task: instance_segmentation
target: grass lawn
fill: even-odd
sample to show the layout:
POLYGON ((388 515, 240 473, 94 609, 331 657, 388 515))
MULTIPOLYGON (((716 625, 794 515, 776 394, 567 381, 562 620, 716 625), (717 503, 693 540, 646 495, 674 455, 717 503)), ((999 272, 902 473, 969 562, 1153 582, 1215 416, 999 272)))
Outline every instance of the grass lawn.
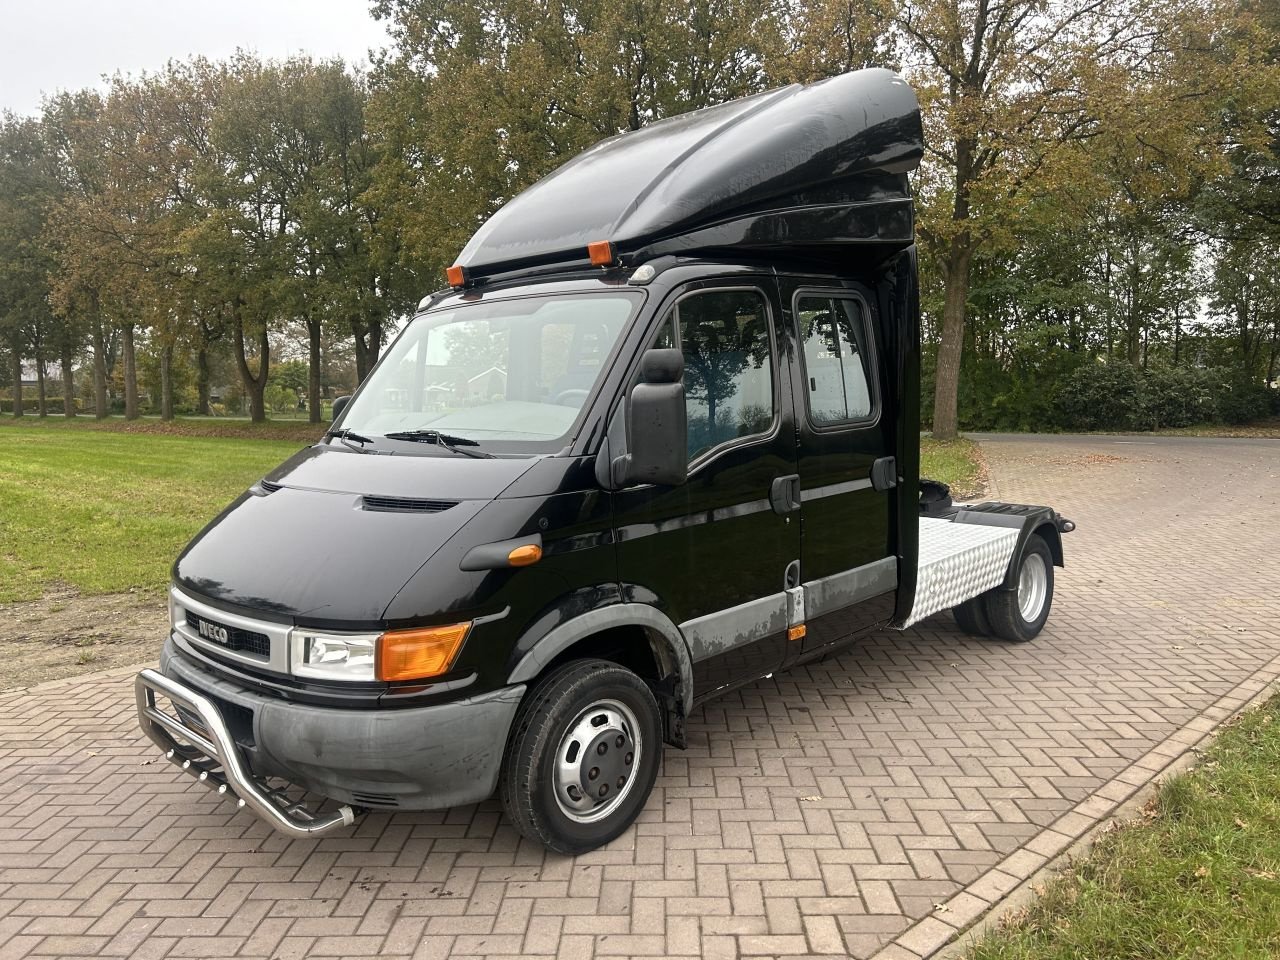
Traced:
POLYGON ((953 497, 959 500, 981 495, 985 477, 984 464, 978 444, 970 440, 962 438, 951 441, 939 441, 924 436, 921 441, 921 476, 947 483, 951 487, 953 497))
POLYGON ((1169 780, 1146 810, 1147 818, 1103 837, 1089 857, 1051 884, 1028 912, 973 948, 971 960, 1041 960, 1187 958, 1273 958, 1280 956, 1280 696, 1226 728, 1198 768, 1169 780))
POLYGON ((51 417, 48 425, 32 422, 0 426, 0 602, 35 599, 53 582, 66 582, 83 594, 111 593, 136 588, 160 590, 167 583, 169 567, 181 548, 202 526, 256 479, 309 441, 303 434, 292 441, 160 434, 136 435, 86 423, 84 430, 51 417))
MULTIPOLYGON (((5 417, 0 425, 0 602, 37 599, 48 586, 62 581, 85 595, 115 593, 131 589, 160 590, 167 584, 171 562, 190 538, 246 487, 324 430, 304 423, 251 424, 245 421, 190 419, 173 422, 49 418, 44 423, 32 417, 15 422, 5 417)), ((950 484, 958 495, 973 493, 982 473, 976 444, 964 439, 942 444, 926 438, 922 442, 922 473, 950 484)))

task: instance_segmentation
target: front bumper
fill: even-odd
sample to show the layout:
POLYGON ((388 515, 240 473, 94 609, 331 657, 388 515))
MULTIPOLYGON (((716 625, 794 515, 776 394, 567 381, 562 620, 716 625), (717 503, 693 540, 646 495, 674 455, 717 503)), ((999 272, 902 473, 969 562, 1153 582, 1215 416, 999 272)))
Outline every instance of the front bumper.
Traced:
POLYGON ((439 809, 477 802, 494 793, 509 728, 525 688, 520 684, 461 701, 409 709, 347 709, 310 706, 263 695, 208 672, 183 658, 169 641, 161 658, 161 671, 143 670, 135 681, 140 726, 174 763, 221 793, 232 793, 240 803, 289 836, 316 836, 348 825, 362 808, 399 809, 439 809), (341 804, 336 812, 319 814, 291 800, 267 781, 278 778, 341 804), (176 709, 166 711, 163 699, 176 709))

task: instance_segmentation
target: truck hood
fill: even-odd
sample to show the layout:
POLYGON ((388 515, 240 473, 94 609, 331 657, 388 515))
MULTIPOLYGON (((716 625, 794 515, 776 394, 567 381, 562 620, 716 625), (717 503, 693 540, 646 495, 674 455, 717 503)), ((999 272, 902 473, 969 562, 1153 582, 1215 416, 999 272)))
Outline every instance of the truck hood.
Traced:
POLYGON ((300 452, 240 497, 193 540, 175 562, 174 577, 180 587, 209 600, 251 610, 258 614, 318 627, 377 627, 388 605, 412 575, 489 502, 531 467, 535 460, 361 454, 341 448, 314 447, 300 452))
MULTIPOLYGON (((399 455, 361 453, 340 445, 318 445, 302 450, 263 478, 268 482, 293 488, 389 497, 492 500, 536 463, 536 458, 504 458, 482 459, 449 454, 399 455)), ((438 450, 427 445, 426 450, 438 450)))

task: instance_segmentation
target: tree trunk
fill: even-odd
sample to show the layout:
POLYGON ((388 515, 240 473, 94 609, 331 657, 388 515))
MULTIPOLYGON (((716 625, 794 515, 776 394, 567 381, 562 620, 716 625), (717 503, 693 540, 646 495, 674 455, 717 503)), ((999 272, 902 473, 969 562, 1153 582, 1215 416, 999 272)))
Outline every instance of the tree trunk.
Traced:
POLYGON ((64 340, 61 351, 61 365, 63 382, 64 414, 65 418, 73 418, 77 415, 76 404, 77 391, 75 387, 71 344, 69 340, 64 340))
POLYGON ((160 364, 161 384, 161 419, 165 421, 172 421, 174 417, 172 374, 172 364, 174 349, 172 344, 165 344, 161 350, 160 364))
POLYGON ((258 354, 258 371, 256 376, 250 369, 246 352, 246 340, 243 320, 238 303, 234 320, 235 340, 235 358, 242 381, 250 401, 251 422, 264 422, 266 418, 264 393, 269 369, 270 350, 268 336, 265 324, 259 335, 258 354))
POLYGON ((47 418, 47 394, 44 361, 41 350, 37 350, 35 354, 35 360, 37 372, 37 411, 40 418, 47 418))
POLYGON ((18 336, 15 334, 11 343, 11 370, 13 385, 13 409, 12 414, 15 419, 23 416, 22 367, 21 355, 22 351, 18 336))
POLYGON ((122 343, 124 374, 125 406, 125 420, 134 420, 139 418, 139 409, 136 367, 136 357, 134 341, 134 324, 128 323, 122 327, 122 343))
POLYGON ((100 316, 95 316, 92 323, 92 342, 94 362, 95 412, 97 419, 106 419, 109 415, 109 411, 107 399, 107 377, 106 340, 100 316))
POLYGON ((1266 383, 1269 388, 1274 387, 1277 374, 1277 365, 1280 360, 1280 314, 1273 322, 1271 342, 1269 352, 1266 376, 1266 383))
POLYGON ((196 354, 197 382, 197 398, 196 413, 202 416, 211 416, 210 397, 210 369, 207 345, 202 338, 196 354))
POLYGON ((382 328, 380 320, 376 319, 363 320, 354 316, 350 321, 354 336, 358 386, 362 383, 378 360, 381 346, 382 328))
POLYGON ((309 423, 321 423, 321 398, 320 394, 321 362, 321 321, 308 317, 307 322, 309 338, 309 358, 308 401, 309 423))
POLYGON ((365 337, 365 332, 359 319, 352 318, 351 323, 354 339, 357 380, 357 387, 362 383, 371 367, 365 337))
POLYGON ((383 330, 381 320, 372 318, 367 321, 366 329, 367 333, 367 355, 369 370, 366 372, 370 372, 379 359, 382 342, 383 330))
POLYGON ((937 357, 932 435, 937 439, 946 440, 956 439, 958 432, 958 387, 963 349, 967 299, 970 283, 972 248, 966 236, 962 235, 951 241, 951 248, 946 260, 942 335, 937 357))

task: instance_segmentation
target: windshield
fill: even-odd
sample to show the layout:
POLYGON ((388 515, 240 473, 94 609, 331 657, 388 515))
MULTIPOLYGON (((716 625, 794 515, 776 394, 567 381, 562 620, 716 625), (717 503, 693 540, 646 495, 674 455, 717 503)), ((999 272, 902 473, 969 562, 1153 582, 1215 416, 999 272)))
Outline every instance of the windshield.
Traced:
POLYGON ((425 431, 437 432, 449 441, 481 446, 493 445, 495 451, 553 451, 561 448, 628 319, 642 299, 638 293, 621 291, 597 294, 545 295, 461 305, 416 317, 394 343, 350 405, 341 423, 342 428, 371 438, 425 431))

